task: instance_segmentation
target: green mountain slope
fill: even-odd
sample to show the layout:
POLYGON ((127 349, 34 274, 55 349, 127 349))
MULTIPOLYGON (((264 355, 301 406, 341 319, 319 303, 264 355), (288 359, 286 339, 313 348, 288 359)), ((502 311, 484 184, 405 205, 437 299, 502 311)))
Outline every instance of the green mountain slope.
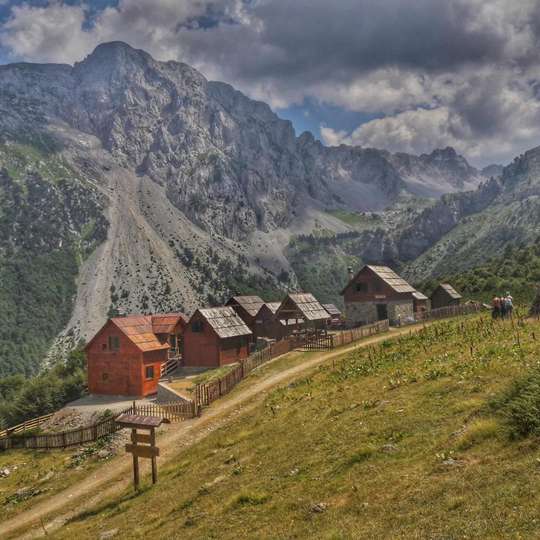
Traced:
POLYGON ((419 289, 428 293, 432 292, 439 282, 450 282, 464 297, 489 302, 496 295, 504 294, 509 290, 517 303, 529 305, 534 297, 536 289, 540 284, 540 236, 535 243, 526 247, 508 245, 503 251, 498 253, 484 263, 461 273, 443 273, 441 277, 427 280, 417 285, 419 289))
POLYGON ((520 421, 529 406, 523 401, 515 402, 515 392, 504 393, 511 380, 529 372, 538 360, 540 323, 534 322, 518 325, 491 321, 487 317, 437 324, 413 335, 369 349, 355 351, 268 395, 260 405, 180 454, 173 465, 162 468, 158 485, 132 497, 131 490, 100 502, 98 509, 75 518, 56 534, 56 538, 94 538, 104 531, 116 529, 121 538, 257 538, 456 538, 537 537, 540 533, 537 509, 540 502, 537 443, 532 439, 511 439, 511 434, 528 435, 520 421), (493 396, 502 395, 495 407, 493 396))
POLYGON ((0 281, 2 285, 0 289, 0 376, 15 373, 31 374, 38 370, 52 341, 63 328, 71 316, 79 266, 84 259, 106 235, 106 222, 102 214, 100 197, 94 188, 87 184, 57 156, 56 151, 40 139, 26 144, 0 144, 0 281))

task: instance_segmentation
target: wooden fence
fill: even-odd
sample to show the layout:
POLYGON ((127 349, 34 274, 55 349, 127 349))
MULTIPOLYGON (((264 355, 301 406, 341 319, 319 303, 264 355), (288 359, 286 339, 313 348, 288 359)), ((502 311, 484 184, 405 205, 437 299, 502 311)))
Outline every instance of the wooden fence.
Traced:
POLYGON ((334 348, 349 344, 355 341, 377 334, 385 332, 389 330, 389 320, 384 320, 375 323, 355 328, 348 330, 344 330, 334 334, 331 336, 333 340, 332 347, 334 348))
POLYGON ((434 320, 472 314, 480 311, 484 309, 482 304, 475 304, 463 304, 433 309, 429 311, 416 313, 415 316, 415 322, 420 322, 428 320, 434 320))
POLYGON ((114 415, 93 425, 62 432, 45 434, 13 436, 13 435, 0 439, 0 449, 9 449, 13 448, 24 449, 48 449, 63 448, 95 441, 102 437, 116 432, 119 428, 116 424, 114 415))
POLYGON ((4 438, 8 436, 15 435, 36 429, 52 417, 54 413, 50 413, 24 422, 15 426, 7 428, 7 429, 0 431, 0 439, 4 438))
MULTIPOLYGON (((14 431, 18 426, 3 431, 0 435, 0 449, 56 449, 93 442, 105 436, 113 434, 120 429, 115 420, 118 415, 114 415, 92 425, 61 432, 30 435, 25 435, 23 430, 14 431)), ((136 414, 146 416, 159 416, 164 418, 169 422, 176 422, 197 416, 199 412, 197 404, 191 401, 158 404, 151 403, 139 404, 134 404, 119 414, 136 414)), ((53 415, 52 414, 26 422, 27 426, 37 427, 53 415)))
POLYGON ((253 370, 272 359, 298 348, 305 350, 311 350, 332 349, 372 335, 387 331, 389 327, 388 320, 369 325, 333 334, 301 337, 292 337, 281 340, 251 355, 243 360, 226 375, 213 381, 197 385, 194 391, 197 407, 207 406, 229 392, 244 378, 253 370))

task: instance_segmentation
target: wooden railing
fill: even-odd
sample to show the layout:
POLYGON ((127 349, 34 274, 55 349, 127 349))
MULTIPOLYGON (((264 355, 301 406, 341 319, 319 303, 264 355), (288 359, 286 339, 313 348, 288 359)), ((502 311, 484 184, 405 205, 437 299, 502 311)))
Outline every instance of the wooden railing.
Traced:
POLYGON ((180 364, 181 357, 176 356, 169 358, 166 362, 161 365, 160 372, 160 378, 165 377, 177 369, 180 364))
POLYGON ((33 430, 39 427, 53 416, 54 413, 50 413, 24 422, 15 426, 7 428, 7 429, 0 431, 0 439, 5 437, 22 433, 33 430))

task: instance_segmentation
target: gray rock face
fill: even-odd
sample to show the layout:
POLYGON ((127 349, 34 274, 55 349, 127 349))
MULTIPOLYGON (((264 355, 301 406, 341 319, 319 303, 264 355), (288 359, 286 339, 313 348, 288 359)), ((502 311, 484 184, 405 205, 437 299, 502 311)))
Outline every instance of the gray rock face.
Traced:
POLYGON ((379 150, 346 147, 326 148, 307 133, 296 139, 291 123, 277 117, 266 104, 251 100, 227 84, 208 81, 192 67, 176 62, 158 62, 144 52, 118 42, 100 45, 88 58, 73 66, 17 64, 0 68, 0 108, 12 111, 0 121, 4 130, 28 129, 28 124, 39 130, 52 122, 62 122, 79 131, 96 136, 119 163, 131 167, 166 187, 168 198, 195 223, 207 231, 235 239, 244 239, 255 229, 265 232, 290 225, 296 213, 307 207, 332 206, 363 210, 381 210, 404 191, 433 196, 477 185, 482 175, 450 148, 417 157, 404 154, 393 155, 379 150))
POLYGON ((437 198, 477 186, 484 176, 449 148, 418 157, 359 147, 325 147, 307 132, 297 138, 291 123, 278 117, 266 104, 249 99, 229 85, 207 80, 191 66, 176 62, 158 62, 144 52, 119 42, 103 44, 75 66, 24 64, 0 65, 0 224, 12 249, 31 253, 39 245, 44 251, 65 246, 67 237, 78 266, 78 289, 67 334, 70 341, 91 337, 109 313, 183 310, 190 312, 199 305, 219 303, 229 292, 271 291, 298 286, 297 274, 285 252, 292 236, 312 235, 323 239, 335 233, 344 235, 354 254, 372 261, 395 260, 423 252, 483 201, 484 195, 440 199, 442 205, 413 218, 396 233, 378 225, 358 229, 336 216, 336 211, 357 220, 361 212, 380 211, 404 198, 421 195, 437 198), (44 231, 43 223, 50 224, 53 232, 44 231), (58 170, 63 171, 64 181, 58 182, 58 170), (19 224, 30 222, 28 230, 19 224))

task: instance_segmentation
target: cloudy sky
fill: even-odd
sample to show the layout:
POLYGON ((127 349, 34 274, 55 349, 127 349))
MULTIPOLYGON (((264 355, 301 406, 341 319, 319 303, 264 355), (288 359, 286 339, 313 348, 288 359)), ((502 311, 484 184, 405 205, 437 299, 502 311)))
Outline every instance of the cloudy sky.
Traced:
POLYGON ((123 40, 160 58, 182 60, 201 70, 208 78, 229 82, 250 96, 267 102, 282 116, 292 120, 298 133, 308 128, 327 145, 344 143, 418 153, 451 145, 475 164, 506 163, 516 155, 540 143, 540 0, 103 0, 0 0, 0 64, 18 60, 73 63, 85 57, 100 41, 123 40))

